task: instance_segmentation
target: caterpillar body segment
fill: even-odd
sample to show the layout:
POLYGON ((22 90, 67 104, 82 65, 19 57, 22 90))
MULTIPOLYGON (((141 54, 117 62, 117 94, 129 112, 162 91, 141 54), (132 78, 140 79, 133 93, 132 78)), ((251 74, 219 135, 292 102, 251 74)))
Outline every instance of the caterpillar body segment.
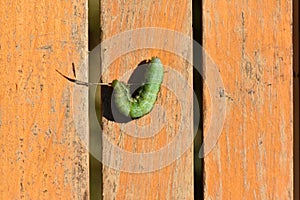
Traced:
POLYGON ((161 84, 163 80, 163 76, 164 72, 163 66, 159 58, 153 57, 150 62, 145 73, 145 82, 142 86, 138 88, 137 94, 133 97, 130 95, 130 91, 128 86, 124 83, 117 80, 112 81, 112 86, 114 89, 114 94, 115 104, 120 113, 126 116, 128 116, 134 119, 139 118, 149 113, 153 108, 157 98, 157 96, 160 90, 161 84))

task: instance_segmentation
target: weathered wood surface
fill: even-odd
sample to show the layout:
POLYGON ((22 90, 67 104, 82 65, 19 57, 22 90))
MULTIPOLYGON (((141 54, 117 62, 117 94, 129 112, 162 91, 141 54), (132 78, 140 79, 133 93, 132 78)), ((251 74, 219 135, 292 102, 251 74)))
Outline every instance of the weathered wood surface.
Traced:
POLYGON ((300 188, 300 166, 299 162, 300 158, 300 128, 299 130, 300 122, 300 109, 299 105, 300 99, 300 82, 299 61, 299 1, 294 0, 293 3, 293 62, 294 70, 293 74, 294 80, 293 78, 294 86, 294 91, 293 97, 294 105, 293 110, 294 108, 294 170, 293 168, 294 174, 294 199, 300 199, 300 190, 296 188, 300 188))
MULTIPOLYGON (((142 48, 118 56, 116 60, 109 66, 109 71, 102 65, 103 74, 102 78, 104 82, 109 82, 116 78, 120 79, 126 72, 128 76, 124 79, 127 81, 132 72, 140 62, 153 56, 159 56, 164 65, 170 67, 166 71, 162 88, 158 98, 156 108, 148 115, 132 122, 125 124, 114 122, 103 118, 103 130, 104 136, 108 138, 109 143, 122 149, 128 151, 131 156, 134 153, 140 153, 155 152, 160 149, 164 149, 166 145, 176 139, 176 136, 179 132, 179 128, 183 126, 185 135, 193 135, 192 102, 192 92, 187 90, 185 93, 179 94, 173 93, 166 85, 172 81, 172 69, 177 70, 187 82, 189 86, 192 86, 192 66, 186 61, 172 53, 154 48, 142 48), (158 124, 162 124, 164 117, 168 120, 163 124, 163 128, 155 133, 150 137, 143 138, 132 136, 132 134, 142 134, 148 131, 157 128, 158 124), (181 113, 180 106, 184 106, 189 107, 191 112, 186 116, 181 113), (135 127, 130 131, 125 131, 120 128, 129 124, 135 127), (177 95, 185 95, 185 102, 179 101, 177 95), (159 105, 164 109, 165 113, 155 111, 159 105), (185 124, 180 121, 180 117, 184 117, 185 124), (139 126, 145 126, 145 132, 143 132, 139 126), (155 122, 149 126, 151 119, 155 122)), ((103 174, 103 199, 193 199, 193 151, 192 144, 183 147, 185 138, 183 138, 182 146, 178 145, 174 151, 169 154, 176 153, 175 150, 187 148, 183 155, 166 166, 164 164, 165 160, 168 160, 168 153, 159 158, 154 156, 152 161, 142 162, 144 157, 129 159, 122 153, 113 152, 104 141, 103 148, 103 158, 108 154, 112 163, 121 163, 122 166, 118 169, 112 169, 104 163, 103 174), (133 173, 132 169, 126 172, 122 170, 130 168, 136 168, 136 172, 144 171, 144 173, 133 173), (151 172, 147 172, 146 168, 154 169, 157 165, 163 167, 151 172), (136 164, 139 159, 141 163, 137 166, 136 164)), ((172 1, 168 0, 150 1, 143 0, 138 2, 130 0, 122 2, 105 0, 101 2, 101 17, 102 41, 105 41, 110 38, 125 31, 148 27, 153 27, 164 28, 177 31, 189 37, 192 37, 191 1, 187 0, 181 1, 172 1)), ((137 35, 133 35, 126 41, 118 41, 114 50, 118 51, 131 45, 144 44, 149 45, 147 34, 138 33, 137 35)), ((160 45, 162 47, 175 46, 182 41, 158 34, 152 38, 151 43, 160 45)), ((102 64, 106 62, 109 58, 108 49, 102 47, 102 64)), ((182 49, 188 58, 192 58, 192 48, 187 49, 182 49)), ((174 85, 187 87, 184 82, 174 80, 174 85)), ((185 46, 191 47, 189 43, 185 46)))
POLYGON ((88 141, 87 100, 87 88, 75 86, 59 75, 55 70, 55 68, 66 74, 72 76, 71 62, 75 63, 77 70, 77 76, 82 79, 87 78, 87 20, 87 1, 80 0, 76 1, 36 1, 32 0, 26 1, 15 1, 1 0, 0 5, 0 78, 1 82, 0 93, 0 186, 0 199, 88 199, 88 152, 86 148, 88 141))
MULTIPOLYGON (((226 118, 221 137, 213 150, 205 159, 204 179, 205 183, 205 199, 293 199, 293 140, 292 59, 293 54, 292 37, 292 1, 258 1, 254 0, 242 1, 205 1, 203 5, 204 33, 204 48, 218 66, 224 82, 227 102, 226 118)), ((205 121, 204 138, 209 124, 205 121)), ((209 94, 205 91, 205 101, 209 100, 209 94)), ((209 112, 210 106, 207 102, 205 110, 209 112)), ((209 117, 206 112, 205 119, 209 117)))

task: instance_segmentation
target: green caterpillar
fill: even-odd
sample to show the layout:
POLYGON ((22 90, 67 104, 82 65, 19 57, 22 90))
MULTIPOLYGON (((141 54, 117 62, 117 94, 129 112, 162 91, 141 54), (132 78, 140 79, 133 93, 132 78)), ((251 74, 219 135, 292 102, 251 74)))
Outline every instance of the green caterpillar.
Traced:
POLYGON ((150 62, 145 73, 145 81, 133 97, 130 93, 129 87, 124 83, 117 80, 113 80, 112 85, 114 89, 114 101, 117 108, 120 113, 133 119, 139 118, 149 113, 153 108, 157 98, 158 92, 160 91, 160 87, 163 80, 163 76, 164 72, 163 66, 159 58, 153 56, 150 62))
MULTIPOLYGON (((131 95, 129 87, 123 82, 119 81, 115 79, 112 83, 89 83, 70 78, 64 75, 56 69, 56 71, 65 78, 74 83, 80 85, 88 86, 91 85, 111 85, 113 88, 114 102, 119 112, 123 115, 127 117, 131 117, 133 119, 139 118, 149 113, 153 108, 157 98, 158 92, 159 94, 161 84, 163 80, 164 71, 163 66, 159 58, 155 57, 152 57, 150 62, 148 65, 145 73, 144 82, 137 90, 134 95, 131 95)), ((73 68, 74 75, 76 77, 74 67, 74 63, 73 68)))

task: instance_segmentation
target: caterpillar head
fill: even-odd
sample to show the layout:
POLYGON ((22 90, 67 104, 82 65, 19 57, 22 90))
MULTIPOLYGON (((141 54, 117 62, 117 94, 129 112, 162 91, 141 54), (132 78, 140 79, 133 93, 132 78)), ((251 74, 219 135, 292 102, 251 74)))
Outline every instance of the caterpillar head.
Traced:
POLYGON ((111 86, 113 87, 117 86, 116 85, 119 81, 116 79, 112 81, 111 86))

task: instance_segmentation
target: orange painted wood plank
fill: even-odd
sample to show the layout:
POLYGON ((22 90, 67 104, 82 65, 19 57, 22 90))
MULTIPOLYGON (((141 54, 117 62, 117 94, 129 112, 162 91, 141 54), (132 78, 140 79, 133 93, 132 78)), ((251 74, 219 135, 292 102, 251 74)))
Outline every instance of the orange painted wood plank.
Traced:
MULTIPOLYGON (((205 199, 293 199, 293 121, 292 58, 293 54, 292 35, 292 1, 263 1, 249 0, 247 1, 204 1, 203 7, 204 31, 204 48, 218 66, 225 86, 225 94, 222 98, 226 98, 226 118, 222 134, 213 150, 205 159, 205 190, 205 199)), ((206 102, 204 128, 204 137, 207 137, 206 131, 209 126, 208 122, 210 105, 206 102)), ((205 91, 205 102, 209 100, 209 93, 205 91)))
POLYGON ((74 62, 78 71, 78 78, 82 79, 87 77, 87 21, 87 2, 82 0, 76 1, 38 1, 30 0, 25 2, 20 0, 14 1, 2 0, 0 4, 0 70, 0 138, 0 199, 87 199, 89 194, 88 183, 88 153, 86 144, 88 144, 87 89, 71 84, 54 70, 57 69, 66 74, 72 74, 71 63, 74 62))
POLYGON ((300 191, 296 188, 300 188, 300 136, 299 138, 300 132, 300 122, 299 124, 300 118, 300 109, 299 105, 300 99, 300 82, 299 61, 299 1, 293 1, 293 70, 294 68, 293 74, 294 78, 293 81, 294 87, 293 94, 294 108, 293 106, 294 112, 294 189, 294 199, 300 199, 300 191))
POLYGON ((103 0, 101 4, 101 17, 102 43, 106 42, 113 37, 123 36, 109 42, 110 47, 101 46, 103 82, 110 82, 114 79, 122 79, 126 82, 134 72, 140 62, 155 56, 159 57, 164 65, 166 72, 164 76, 163 85, 159 94, 155 107, 150 114, 139 119, 126 123, 121 123, 103 118, 103 137, 107 138, 103 143, 103 160, 107 157, 108 161, 103 161, 103 199, 193 199, 193 150, 192 141, 188 141, 193 136, 192 93, 192 67, 185 58, 192 59, 191 39, 186 41, 176 37, 171 33, 181 33, 190 39, 192 35, 191 14, 192 14, 191 1, 187 0, 181 1, 160 0, 156 1, 114 1, 103 0), (186 58, 180 57, 171 51, 182 52, 186 58), (167 149, 168 144, 175 144, 172 149, 167 149), (123 31, 133 31, 128 34, 122 35, 123 31), (190 109, 185 113, 181 108, 190 109), (181 79, 175 77, 176 72, 181 79), (140 134, 146 134, 143 139, 140 134), (147 27, 154 27, 154 29, 147 29, 147 27), (116 147, 120 148, 120 151, 116 151, 116 147), (176 46, 182 48, 176 50, 176 46), (165 153, 159 154, 159 150, 165 153), (152 156, 148 154, 154 152, 152 156), (158 111, 159 107, 163 109, 158 111))

